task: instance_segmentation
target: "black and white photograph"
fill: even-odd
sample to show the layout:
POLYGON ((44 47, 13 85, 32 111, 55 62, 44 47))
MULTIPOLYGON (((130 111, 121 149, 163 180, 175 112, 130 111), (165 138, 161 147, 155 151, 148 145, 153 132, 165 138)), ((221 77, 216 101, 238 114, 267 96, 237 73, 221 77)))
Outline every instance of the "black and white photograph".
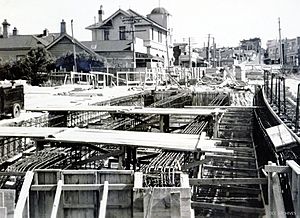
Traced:
POLYGON ((85 0, 0 0, 0 218, 300 218, 300 0, 85 0))

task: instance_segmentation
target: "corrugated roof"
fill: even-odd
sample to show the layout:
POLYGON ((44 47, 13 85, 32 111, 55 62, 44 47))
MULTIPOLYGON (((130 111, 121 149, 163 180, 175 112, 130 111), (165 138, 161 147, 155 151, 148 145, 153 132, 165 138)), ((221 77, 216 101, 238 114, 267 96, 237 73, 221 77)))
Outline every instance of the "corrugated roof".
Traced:
POLYGON ((96 52, 120 51, 129 50, 130 50, 131 46, 131 40, 103 40, 99 41, 83 41, 82 44, 83 44, 90 49, 91 49, 96 52))

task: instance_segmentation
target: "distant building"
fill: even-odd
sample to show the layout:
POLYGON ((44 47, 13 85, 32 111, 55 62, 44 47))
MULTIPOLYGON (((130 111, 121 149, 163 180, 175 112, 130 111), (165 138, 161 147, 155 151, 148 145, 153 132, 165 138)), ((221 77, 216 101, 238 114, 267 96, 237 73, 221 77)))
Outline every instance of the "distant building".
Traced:
POLYGON ((295 66, 299 66, 299 61, 300 55, 299 57, 300 47, 300 37, 295 37, 297 38, 283 40, 284 48, 285 61, 284 64, 291 67, 295 66))
POLYGON ((2 29, 2 34, 0 37, 0 59, 3 61, 12 60, 16 60, 21 58, 25 56, 29 51, 31 49, 35 47, 40 46, 45 47, 55 40, 59 35, 60 34, 52 33, 54 34, 49 34, 48 30, 46 28, 41 34, 25 35, 19 35, 18 31, 16 27, 12 30, 12 34, 10 34, 9 29, 10 25, 7 21, 6 18, 2 24, 3 28, 2 29))
POLYGON ((174 65, 176 66, 189 67, 191 61, 191 67, 199 67, 204 65, 204 58, 200 56, 200 52, 196 52, 198 51, 194 48, 189 48, 189 44, 187 43, 174 43, 173 53, 174 57, 174 65))
POLYGON ((153 9, 149 15, 145 16, 141 15, 130 9, 126 11, 120 9, 103 21, 103 10, 101 6, 98 15, 98 22, 97 22, 85 28, 92 31, 92 41, 84 41, 82 43, 97 53, 106 57, 109 63, 117 67, 133 67, 133 46, 135 51, 136 67, 146 67, 167 66, 167 61, 172 61, 172 42, 171 31, 169 21, 169 14, 166 9, 160 7, 153 9), (134 31, 134 39, 133 41, 132 26, 134 31))
POLYGON ((73 46, 75 43, 75 49, 76 53, 85 52, 93 56, 101 58, 98 54, 97 54, 91 49, 87 47, 77 40, 68 34, 67 35, 66 28, 66 24, 64 20, 62 20, 61 25, 61 31, 59 37, 56 38, 53 42, 48 45, 47 45, 46 49, 51 53, 53 57, 57 58, 62 56, 67 53, 73 53, 73 46))
POLYGON ((260 52, 261 48, 261 39, 259 38, 250 38, 252 39, 244 40, 240 41, 240 46, 241 50, 253 50, 257 52, 260 52))
MULTIPOLYGON (((287 67, 293 68, 294 67, 298 67, 300 62, 299 60, 300 58, 300 54, 299 56, 300 50, 300 37, 295 37, 297 38, 288 39, 284 39, 282 40, 283 64, 287 67)), ((280 62, 280 44, 278 40, 268 40, 267 43, 267 48, 266 53, 265 62, 269 64, 279 64, 280 62)))
POLYGON ((280 50, 279 41, 277 40, 268 40, 266 45, 267 47, 266 52, 265 63, 270 64, 279 64, 280 62, 280 50))

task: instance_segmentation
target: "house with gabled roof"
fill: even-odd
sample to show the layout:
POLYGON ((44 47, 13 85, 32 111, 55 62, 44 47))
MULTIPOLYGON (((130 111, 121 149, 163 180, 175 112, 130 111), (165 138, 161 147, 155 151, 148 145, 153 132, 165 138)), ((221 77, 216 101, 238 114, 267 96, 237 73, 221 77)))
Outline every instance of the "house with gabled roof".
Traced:
POLYGON ((52 42, 48 45, 47 44, 46 48, 52 55, 52 56, 57 58, 60 57, 68 52, 73 53, 73 46, 75 43, 75 49, 76 53, 85 52, 89 54, 98 58, 104 62, 105 62, 105 58, 102 57, 86 46, 75 38, 74 38, 68 34, 67 34, 65 25, 66 25, 65 21, 63 20, 62 19, 61 26, 61 30, 62 30, 59 37, 58 37, 52 42))
POLYGON ((99 54, 103 55, 112 66, 121 67, 132 67, 135 59, 136 67, 167 67, 172 61, 172 38, 170 33, 169 18, 170 14, 163 8, 155 8, 149 15, 144 16, 130 9, 126 11, 121 9, 119 9, 109 17, 103 20, 103 11, 102 6, 98 12, 98 20, 99 21, 85 28, 92 31, 92 40, 81 42, 85 45, 99 54))
POLYGON ((46 46, 46 50, 50 52, 54 58, 58 58, 63 56, 67 54, 68 53, 73 53, 74 51, 74 44, 75 46, 75 53, 81 53, 83 52, 90 55, 98 60, 103 63, 103 67, 107 64, 106 58, 105 58, 98 54, 88 47, 79 41, 68 34, 67 35, 66 28, 66 24, 64 20, 62 20, 61 25, 61 31, 60 36, 56 38, 53 42, 46 46))
POLYGON ((24 35, 20 35, 16 27, 15 26, 13 30, 11 35, 9 32, 9 28, 10 24, 6 21, 6 18, 2 24, 3 28, 3 32, 0 36, 0 60, 4 61, 13 60, 17 60, 23 57, 33 48, 39 46, 45 47, 55 40, 59 35, 60 34, 54 33, 49 34, 48 30, 46 29, 40 34, 24 35))

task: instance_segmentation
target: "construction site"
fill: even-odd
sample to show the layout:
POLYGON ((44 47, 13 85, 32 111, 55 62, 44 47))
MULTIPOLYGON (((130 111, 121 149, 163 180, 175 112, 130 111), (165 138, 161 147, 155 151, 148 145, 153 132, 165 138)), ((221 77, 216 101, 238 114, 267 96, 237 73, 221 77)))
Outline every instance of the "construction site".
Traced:
MULTIPOLYGON (((295 79, 287 79, 271 71, 253 65, 251 71, 235 72, 228 70, 206 71, 204 76, 200 71, 181 74, 185 83, 180 84, 173 79, 153 75, 153 80, 147 83, 145 74, 134 72, 117 75, 116 86, 110 86, 108 77, 103 77, 102 88, 96 88, 85 85, 78 85, 78 78, 71 84, 53 87, 36 87, 24 85, 24 107, 19 117, 11 118, 4 117, 0 122, 0 157, 1 161, 0 182, 0 217, 31 218, 54 217, 99 217, 173 217, 300 217, 299 180, 299 114, 300 92, 295 79)), ((82 78, 86 75, 78 75, 82 78)))

